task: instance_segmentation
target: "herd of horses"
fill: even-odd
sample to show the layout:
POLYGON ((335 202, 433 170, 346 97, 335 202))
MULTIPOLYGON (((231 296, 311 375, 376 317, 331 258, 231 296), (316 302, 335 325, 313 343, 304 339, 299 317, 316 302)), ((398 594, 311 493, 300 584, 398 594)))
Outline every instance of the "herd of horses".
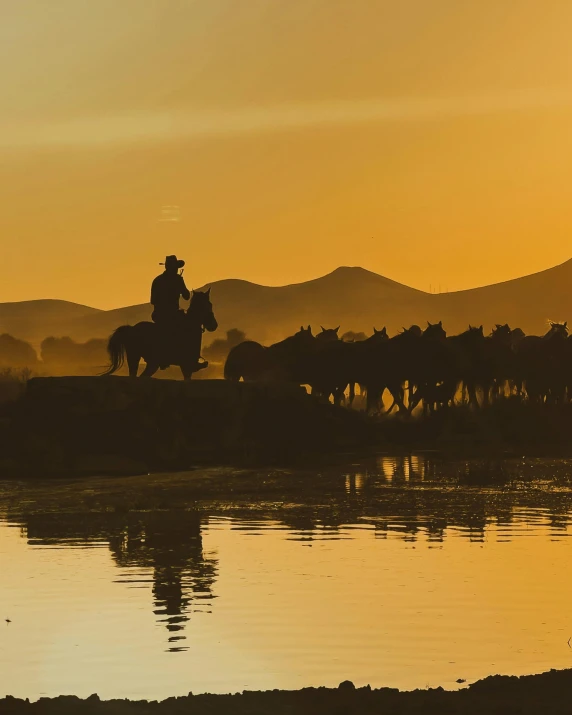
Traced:
POLYGON ((508 324, 496 325, 489 336, 484 334, 483 327, 470 327, 461 334, 448 336, 440 321, 424 328, 414 325, 390 337, 385 329, 375 330, 369 338, 358 342, 346 342, 338 337, 339 329, 323 329, 314 336, 309 325, 282 341, 267 347, 253 341, 242 342, 231 350, 225 363, 224 374, 227 380, 285 381, 309 386, 312 393, 325 400, 332 400, 338 404, 354 402, 357 384, 366 398, 366 411, 383 412, 386 390, 392 403, 387 412, 397 408, 400 413, 410 414, 417 406, 427 414, 460 401, 479 407, 512 395, 534 402, 556 404, 572 400, 572 336, 568 336, 568 323, 550 322, 548 332, 543 336, 527 335, 519 328, 511 329, 508 324))
MULTIPOLYGON (((312 394, 337 404, 353 403, 357 385, 366 397, 366 411, 383 412, 386 391, 392 401, 388 413, 397 408, 400 413, 410 414, 419 406, 426 414, 465 400, 475 408, 512 395, 532 402, 556 404, 572 401, 572 336, 568 335, 568 323, 550 322, 548 332, 544 336, 526 335, 521 329, 497 324, 489 335, 485 335, 482 327, 470 327, 461 334, 448 336, 441 321, 422 329, 416 324, 390 337, 386 329, 374 330, 372 335, 364 340, 350 341, 339 339, 339 328, 323 329, 314 336, 310 326, 281 341, 267 347, 250 340, 241 342, 230 350, 224 366, 224 377, 229 380, 286 382, 309 386, 312 394)), ((142 377, 152 376, 163 364, 179 365, 186 380, 209 363, 200 362, 203 331, 213 332, 218 326, 208 291, 193 291, 189 308, 180 314, 177 330, 181 337, 166 351, 163 329, 150 322, 122 326, 113 333, 108 342, 110 365, 104 374, 113 374, 127 361, 130 376, 136 377, 141 358, 147 363, 142 377)))

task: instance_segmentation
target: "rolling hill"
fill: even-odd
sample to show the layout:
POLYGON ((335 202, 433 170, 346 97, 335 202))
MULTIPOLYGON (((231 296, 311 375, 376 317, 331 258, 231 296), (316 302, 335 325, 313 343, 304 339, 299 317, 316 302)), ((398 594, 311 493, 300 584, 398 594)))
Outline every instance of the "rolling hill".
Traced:
MULTIPOLYGON (((387 326, 390 332, 395 332, 405 325, 441 320, 450 334, 465 329, 469 323, 483 325, 487 331, 497 322, 506 322, 529 333, 543 333, 548 319, 572 320, 572 260, 555 267, 532 275, 484 287, 444 294, 431 294, 411 288, 359 267, 341 267, 327 275, 307 282, 277 287, 263 286, 237 279, 222 280, 212 284, 212 298, 219 324, 219 333, 236 326, 255 339, 270 343, 296 331, 301 324, 311 324, 316 332, 320 325, 371 332, 373 326, 387 326)), ((0 304, 0 332, 8 332, 37 344, 48 335, 68 335, 77 340, 108 336, 118 325, 150 319, 151 307, 145 304, 104 311, 61 301, 48 300, 0 304)))
POLYGON ((0 303, 0 334, 7 333, 28 341, 35 345, 39 344, 43 338, 49 335, 65 335, 71 326, 101 311, 97 309, 61 300, 46 299, 27 301, 0 303))

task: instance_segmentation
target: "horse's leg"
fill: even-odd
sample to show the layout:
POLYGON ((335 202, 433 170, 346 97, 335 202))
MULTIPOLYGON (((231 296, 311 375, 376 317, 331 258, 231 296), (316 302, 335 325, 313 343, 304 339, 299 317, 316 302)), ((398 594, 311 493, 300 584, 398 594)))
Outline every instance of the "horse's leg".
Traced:
MULTIPOLYGON (((335 388, 334 397, 334 404, 340 406, 345 403, 345 391, 348 386, 348 382, 339 385, 335 388)), ((349 404, 351 405, 351 401, 349 404)), ((350 391, 351 393, 351 386, 350 391)))
POLYGON ((137 377, 139 366, 140 360, 140 356, 135 354, 127 355, 127 360, 129 372, 129 377, 137 377))
POLYGON ((401 383, 397 383, 392 390, 390 387, 390 391, 394 400, 394 403, 397 405, 399 414, 409 414, 408 410, 404 403, 405 395, 404 387, 401 383))
MULTIPOLYGON (((410 415, 413 411, 419 404, 423 400, 424 402, 424 406, 423 408, 425 412, 425 397, 427 390, 427 385, 424 383, 419 383, 414 393, 410 391, 408 403, 408 411, 410 415)), ((411 390, 414 389, 412 385, 411 390)))
POLYGON ((156 373, 159 368, 159 363, 150 362, 148 363, 147 363, 145 368, 140 377, 151 377, 156 373))
POLYGON ((468 403, 474 407, 479 408, 479 404, 477 396, 477 391, 475 383, 471 381, 467 383, 468 403))
POLYGON ((378 406, 379 399, 379 392, 377 386, 369 384, 366 389, 366 411, 369 415, 374 412, 378 406))
POLYGON ((192 378, 193 371, 191 366, 189 365, 181 365, 180 367, 183 377, 184 380, 191 380, 192 378))
POLYGON ((348 399, 349 405, 351 408, 355 399, 355 387, 356 383, 352 381, 352 382, 349 383, 349 397, 348 399))

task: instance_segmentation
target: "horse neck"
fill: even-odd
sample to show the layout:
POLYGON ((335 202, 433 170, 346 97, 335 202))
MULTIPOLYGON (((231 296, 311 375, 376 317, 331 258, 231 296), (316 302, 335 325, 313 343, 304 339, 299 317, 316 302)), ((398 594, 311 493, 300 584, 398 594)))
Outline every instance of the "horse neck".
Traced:
POLYGON ((191 304, 185 316, 186 320, 187 329, 191 331, 200 329, 202 330, 203 323, 204 321, 203 316, 199 315, 196 309, 194 311, 191 304))
POLYGON ((370 345, 368 346, 375 345, 381 345, 386 344, 389 340, 388 336, 380 337, 376 335, 373 335, 363 341, 359 341, 355 344, 370 345))
POLYGON ((568 337, 560 332, 555 332, 553 336, 548 338, 547 337, 547 342, 558 345, 563 344, 566 340, 567 338, 568 337))
POLYGON ((300 334, 296 334, 288 337, 283 340, 273 344, 270 347, 275 350, 302 349, 302 348, 315 343, 315 338, 307 342, 301 338, 300 334))
POLYGON ((425 342, 429 342, 433 343, 444 342, 446 337, 441 334, 431 333, 424 332, 420 338, 425 342))
POLYGON ((510 346, 511 342, 510 335, 502 334, 497 334, 493 333, 493 334, 487 337, 486 341, 494 346, 505 347, 510 346))

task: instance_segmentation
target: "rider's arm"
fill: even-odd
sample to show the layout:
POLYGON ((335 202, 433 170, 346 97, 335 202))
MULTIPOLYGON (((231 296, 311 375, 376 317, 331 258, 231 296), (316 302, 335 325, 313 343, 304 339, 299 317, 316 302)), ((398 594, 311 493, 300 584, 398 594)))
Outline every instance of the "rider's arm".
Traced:
POLYGON ((189 300, 190 298, 190 292, 187 288, 185 284, 183 276, 180 276, 180 285, 181 283, 180 290, 180 294, 184 300, 189 300))
POLYGON ((156 295, 157 287, 157 281, 155 278, 152 283, 151 290, 151 294, 150 301, 153 306, 155 306, 157 297, 156 295))

